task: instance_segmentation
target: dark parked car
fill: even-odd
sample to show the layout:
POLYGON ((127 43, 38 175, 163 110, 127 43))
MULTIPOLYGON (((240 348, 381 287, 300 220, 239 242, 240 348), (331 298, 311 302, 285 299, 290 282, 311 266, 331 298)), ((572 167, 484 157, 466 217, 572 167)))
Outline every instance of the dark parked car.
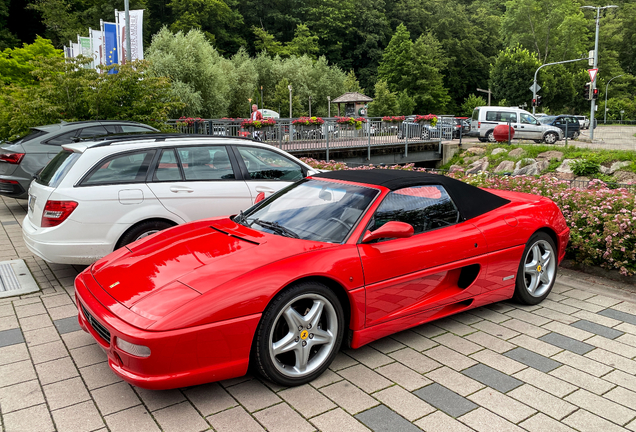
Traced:
POLYGON ((450 138, 450 133, 451 125, 443 122, 446 120, 441 120, 437 126, 431 126, 427 124, 423 124, 414 122, 416 116, 412 115, 406 117, 404 121, 398 126, 397 139, 412 138, 419 138, 422 140, 439 139, 441 130, 445 139, 450 138))
POLYGON ((124 134, 150 132, 158 132, 158 130, 147 125, 130 121, 117 121, 102 120, 97 121, 63 122, 57 124, 34 127, 27 135, 12 142, 5 142, 0 145, 0 195, 9 197, 26 199, 28 195, 28 189, 34 175, 40 171, 53 157, 59 153, 63 144, 68 144, 93 137, 116 134, 124 134))
POLYGON ((576 117, 572 115, 559 115, 557 116, 546 116, 539 118, 541 124, 549 125, 557 127, 563 130, 565 136, 567 130, 567 136, 571 139, 575 139, 579 137, 581 128, 580 123, 576 117))

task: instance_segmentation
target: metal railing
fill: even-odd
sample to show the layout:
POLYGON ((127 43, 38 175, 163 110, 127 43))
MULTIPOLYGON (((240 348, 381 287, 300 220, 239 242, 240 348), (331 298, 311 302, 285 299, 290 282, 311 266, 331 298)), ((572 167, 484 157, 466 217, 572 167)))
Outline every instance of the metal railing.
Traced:
POLYGON ((239 120, 207 119, 187 123, 179 120, 169 120, 168 123, 174 130, 182 133, 229 137, 249 137, 272 145, 289 152, 325 151, 328 160, 330 151, 346 149, 367 148, 369 157, 373 147, 380 147, 404 145, 406 156, 410 144, 438 144, 440 154, 442 142, 450 140, 455 136, 455 127, 451 116, 440 116, 436 126, 411 122, 393 123, 385 122, 378 118, 369 118, 357 129, 351 125, 337 122, 336 118, 325 118, 323 124, 313 125, 292 124, 294 119, 276 119, 276 125, 259 128, 243 129, 239 120))

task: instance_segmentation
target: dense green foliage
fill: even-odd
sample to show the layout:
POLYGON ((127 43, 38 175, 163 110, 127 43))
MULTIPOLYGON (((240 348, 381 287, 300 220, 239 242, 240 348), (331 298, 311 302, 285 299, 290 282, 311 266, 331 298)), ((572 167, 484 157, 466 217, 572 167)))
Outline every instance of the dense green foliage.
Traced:
MULTIPOLYGON (((300 112, 308 112, 308 97, 312 96, 312 113, 326 111, 326 94, 336 98, 342 90, 363 90, 374 98, 377 81, 383 81, 399 100, 398 112, 467 114, 477 88, 492 88, 495 93, 493 104, 530 104, 531 93, 528 89, 537 66, 547 63, 584 57, 594 44, 595 12, 579 8, 590 3, 583 0, 359 0, 352 2, 337 2, 333 0, 273 0, 266 3, 249 0, 130 0, 130 8, 145 10, 144 36, 147 55, 162 64, 151 68, 153 73, 171 78, 173 91, 185 104, 182 114, 244 115, 245 99, 260 99, 260 86, 263 85, 264 105, 282 111, 282 78, 292 85, 300 112), (212 57, 191 51, 195 38, 200 46, 203 39, 211 45, 202 49, 212 57), (338 76, 337 82, 324 88, 325 81, 316 71, 338 76), (348 80, 342 88, 342 71, 354 75, 357 86, 348 80), (178 53, 182 42, 189 55, 178 53), (196 59, 204 64, 186 65, 196 59), (168 32, 174 35, 175 41, 169 42, 168 32), (198 36, 188 36, 192 29, 198 36), (201 76, 185 76, 201 72, 201 76), (304 76, 292 67, 299 67, 304 76)), ((0 0, 0 50, 37 42, 36 35, 48 38, 57 50, 79 35, 86 35, 89 27, 99 28, 99 20, 114 21, 113 9, 124 9, 122 0, 0 0)), ((598 86, 600 93, 599 102, 604 100, 605 85, 613 76, 624 75, 611 83, 607 114, 614 119, 622 109, 626 118, 636 118, 636 1, 616 0, 618 8, 606 11, 601 17, 598 86)), ((543 104, 539 111, 583 113, 590 108, 581 93, 587 78, 587 61, 543 68, 538 75, 543 104)), ((21 85, 30 80, 28 62, 29 52, 20 61, 23 82, 17 83, 7 78, 0 64, 2 81, 21 85)))

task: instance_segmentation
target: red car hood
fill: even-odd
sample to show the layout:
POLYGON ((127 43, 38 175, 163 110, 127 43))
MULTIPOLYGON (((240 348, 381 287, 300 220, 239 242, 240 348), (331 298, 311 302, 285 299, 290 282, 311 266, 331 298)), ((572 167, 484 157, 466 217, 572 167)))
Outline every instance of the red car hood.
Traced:
POLYGON ((310 250, 331 246, 328 244, 287 238, 260 232, 235 223, 227 218, 198 221, 175 227, 129 245, 107 256, 95 264, 92 269, 93 276, 105 292, 127 308, 144 317, 155 321, 208 291, 248 271, 277 260, 310 250), (206 287, 191 287, 178 279, 204 266, 213 276, 206 287))

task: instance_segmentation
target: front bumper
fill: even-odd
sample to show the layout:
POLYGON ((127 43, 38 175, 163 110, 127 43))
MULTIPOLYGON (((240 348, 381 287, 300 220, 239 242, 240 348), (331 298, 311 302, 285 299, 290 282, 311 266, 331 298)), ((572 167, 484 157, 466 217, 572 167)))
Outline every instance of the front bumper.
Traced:
MULTIPOLYGON (((183 387, 232 378, 244 375, 247 370, 252 340, 260 319, 260 314, 253 315, 196 327, 167 331, 155 332, 136 327, 121 319, 119 315, 129 317, 135 314, 117 302, 104 291, 94 279, 89 268, 82 272, 75 280, 75 288, 79 325, 91 335, 107 354, 109 367, 122 379, 136 386, 156 390, 183 387), (120 338, 128 342, 149 347, 151 352, 149 357, 136 357, 121 350, 116 344, 115 338, 120 338)), ((152 322, 139 317, 136 323, 142 326, 152 322)))

